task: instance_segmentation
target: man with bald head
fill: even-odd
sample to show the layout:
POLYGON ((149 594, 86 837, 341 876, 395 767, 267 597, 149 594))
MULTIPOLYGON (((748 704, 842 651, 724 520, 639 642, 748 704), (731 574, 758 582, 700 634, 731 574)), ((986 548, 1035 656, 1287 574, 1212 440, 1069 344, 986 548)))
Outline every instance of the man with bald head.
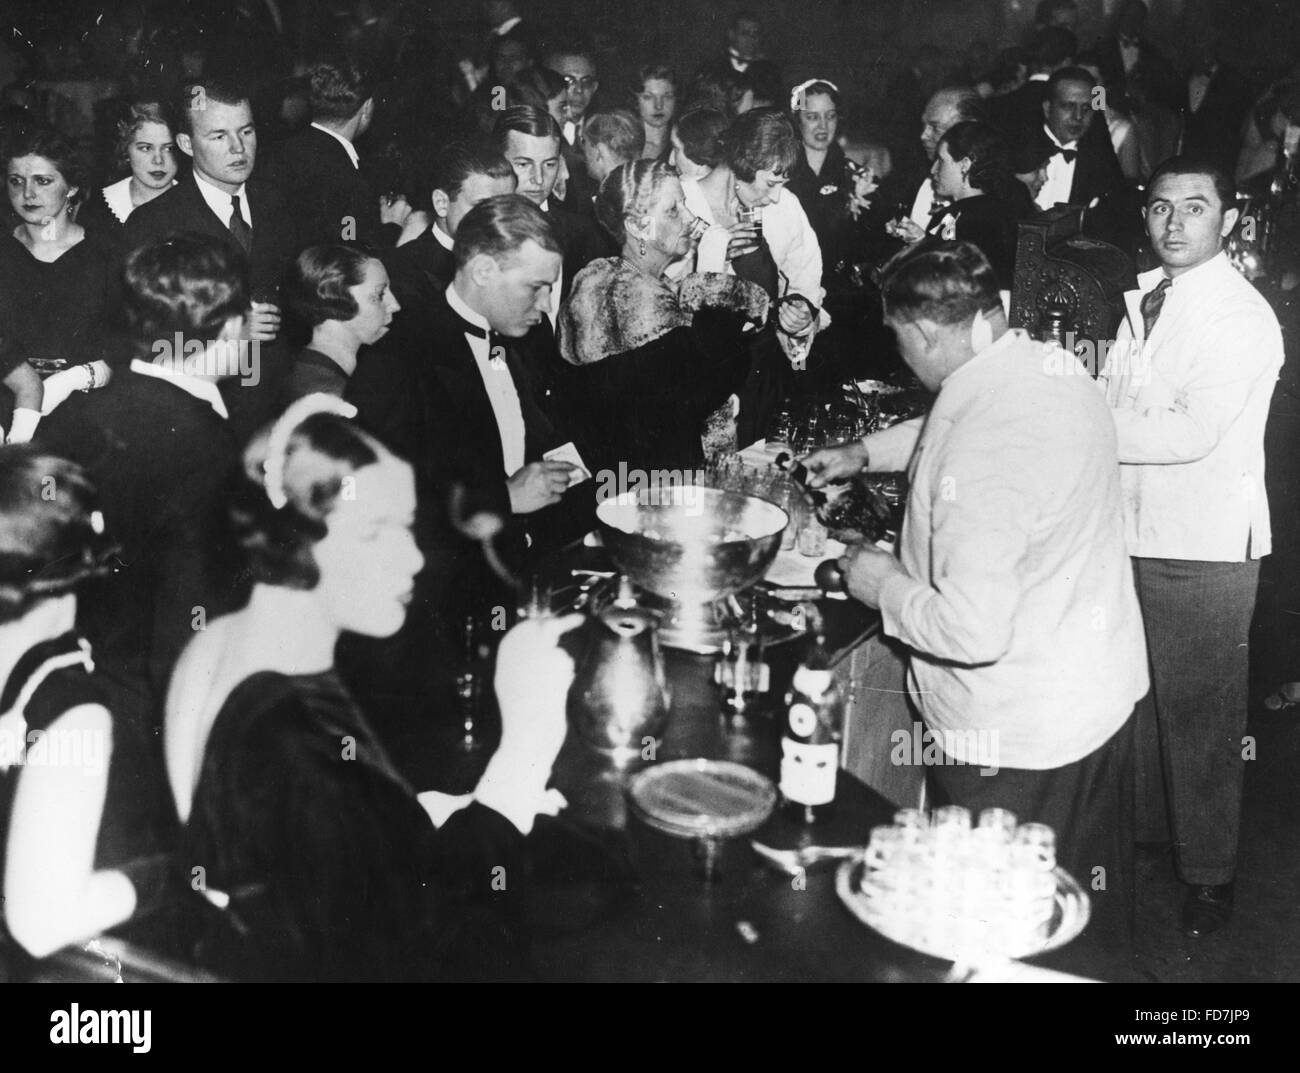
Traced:
MULTIPOLYGON (((921 117, 922 126, 920 140, 925 152, 928 167, 935 159, 939 142, 947 131, 959 122, 982 118, 981 99, 972 86, 949 86, 937 90, 927 102, 921 117)), ((936 207, 933 187, 928 174, 914 191, 910 189, 905 194, 900 190, 900 202, 906 196, 911 196, 912 206, 908 220, 901 222, 900 236, 908 239, 910 232, 909 222, 921 230, 913 238, 922 237, 936 207)))

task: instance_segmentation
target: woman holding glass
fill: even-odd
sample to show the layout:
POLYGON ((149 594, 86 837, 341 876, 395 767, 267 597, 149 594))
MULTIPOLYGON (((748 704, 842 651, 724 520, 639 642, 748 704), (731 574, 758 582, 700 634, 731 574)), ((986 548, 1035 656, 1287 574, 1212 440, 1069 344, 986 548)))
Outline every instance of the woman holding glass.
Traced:
POLYGON ((602 184, 595 206, 600 223, 621 246, 620 256, 593 261, 577 275, 570 298, 560 313, 560 354, 575 368, 565 389, 573 412, 568 416, 582 431, 595 468, 695 470, 704 463, 702 435, 707 417, 743 383, 749 362, 745 323, 765 319, 769 299, 757 285, 722 273, 694 273, 673 282, 664 276, 669 266, 692 253, 697 228, 676 172, 663 162, 640 160, 615 168, 602 184))
POLYGON ((332 981, 527 976, 526 924, 521 900, 527 871, 523 844, 538 812, 555 812, 558 800, 545 786, 566 732, 565 701, 574 667, 557 642, 581 617, 529 619, 502 639, 495 685, 503 724, 500 742, 473 794, 458 798, 416 790, 400 775, 335 670, 335 648, 343 632, 386 638, 401 628, 424 559, 411 532, 417 502, 412 469, 348 419, 352 408, 328 395, 301 398, 249 444, 230 515, 253 582, 246 606, 196 634, 176 666, 166 704, 164 743, 169 780, 184 829, 185 860, 204 871, 206 897, 221 910, 205 934, 198 954, 204 967, 237 979, 332 981))
POLYGON ((774 331, 760 333, 751 348, 751 371, 731 415, 719 414, 710 441, 716 448, 743 447, 762 437, 774 408, 793 388, 792 369, 803 369, 816 332, 830 324, 830 317, 823 308, 822 259, 819 242, 797 197, 781 195, 800 153, 792 126, 784 115, 768 112, 751 112, 740 116, 719 138, 721 159, 705 178, 682 181, 686 206, 710 228, 685 266, 689 270, 725 272, 757 284, 779 306, 774 331))

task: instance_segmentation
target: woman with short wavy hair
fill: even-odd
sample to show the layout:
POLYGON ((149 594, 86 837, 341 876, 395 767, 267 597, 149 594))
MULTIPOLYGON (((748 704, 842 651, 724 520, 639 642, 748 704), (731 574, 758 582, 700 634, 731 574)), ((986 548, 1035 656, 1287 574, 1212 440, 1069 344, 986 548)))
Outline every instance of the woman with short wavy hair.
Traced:
POLYGON ((525 621, 503 639, 496 662, 502 738, 472 796, 417 793, 397 769, 335 670, 335 648, 343 632, 389 638, 402 626, 424 560, 412 532, 417 499, 412 469, 350 420, 351 406, 326 395, 301 398, 249 443, 229 513, 254 586, 245 607, 197 632, 176 666, 166 704, 164 739, 168 775, 184 831, 185 860, 203 872, 209 899, 222 907, 201 938, 197 957, 205 967, 239 980, 382 981, 527 977, 528 956, 521 900, 527 868, 524 841, 539 811, 554 813, 558 804, 545 786, 566 732, 565 702, 573 663, 555 643, 580 617, 525 621), (506 868, 509 890, 492 890, 493 869, 506 868))
POLYGON ((0 151, 9 203, 18 222, 10 234, 0 236, 0 375, 13 395, 13 415, 6 438, 10 443, 30 440, 40 419, 76 391, 88 391, 106 385, 111 374, 107 360, 113 316, 121 302, 118 275, 121 254, 110 237, 88 231, 76 221, 76 211, 88 191, 89 172, 79 152, 53 128, 37 127, 17 131, 0 151))
POLYGON ((761 437, 777 404, 793 390, 792 369, 802 368, 817 332, 831 323, 825 308, 820 244, 797 197, 783 191, 799 158, 799 146, 788 116, 768 110, 741 114, 719 138, 721 160, 703 179, 682 181, 687 207, 712 228, 702 241, 693 266, 722 271, 757 284, 779 305, 775 325, 754 340, 751 373, 734 409, 738 412, 730 427, 720 414, 711 441, 720 447, 748 445, 761 437))
POLYGON ((135 208, 163 194, 176 184, 179 161, 175 140, 175 129, 166 105, 159 102, 138 102, 129 106, 126 114, 117 124, 114 164, 125 177, 103 188, 87 201, 78 214, 78 221, 88 227, 121 228, 135 208))
POLYGON ((1024 184, 1017 179, 1009 149, 998 131, 984 122, 966 121, 951 127, 940 140, 932 170, 932 182, 937 196, 951 200, 946 209, 934 217, 928 232, 932 239, 970 241, 984 252, 998 277, 1000 290, 1010 290, 1012 286, 1019 221, 1032 217, 1037 211, 1024 184))
POLYGON ((573 411, 569 418, 582 430, 597 469, 695 469, 705 460, 702 436, 708 415, 742 384, 749 358, 742 331, 746 320, 763 320, 769 303, 759 287, 720 273, 695 273, 675 282, 665 277, 668 266, 692 255, 697 229, 676 172, 663 162, 640 160, 615 168, 603 182, 596 203, 597 219, 621 248, 620 256, 595 260, 578 274, 559 323, 561 355, 576 368, 568 395, 573 411))
POLYGON ((287 306, 312 329, 311 342, 294 356, 285 381, 284 406, 305 395, 324 393, 341 397, 357 364, 359 351, 383 338, 401 305, 390 289, 388 274, 381 261, 356 248, 343 245, 318 245, 303 250, 289 268, 281 291, 287 306))

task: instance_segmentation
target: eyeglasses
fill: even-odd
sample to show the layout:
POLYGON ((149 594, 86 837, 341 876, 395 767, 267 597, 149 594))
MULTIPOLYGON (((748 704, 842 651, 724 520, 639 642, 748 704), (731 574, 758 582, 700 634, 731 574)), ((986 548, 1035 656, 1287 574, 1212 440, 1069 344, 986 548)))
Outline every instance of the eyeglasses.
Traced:
POLYGON ((580 77, 571 75, 563 75, 563 81, 568 88, 576 87, 586 91, 593 91, 597 86, 599 81, 595 78, 590 76, 584 76, 580 77))

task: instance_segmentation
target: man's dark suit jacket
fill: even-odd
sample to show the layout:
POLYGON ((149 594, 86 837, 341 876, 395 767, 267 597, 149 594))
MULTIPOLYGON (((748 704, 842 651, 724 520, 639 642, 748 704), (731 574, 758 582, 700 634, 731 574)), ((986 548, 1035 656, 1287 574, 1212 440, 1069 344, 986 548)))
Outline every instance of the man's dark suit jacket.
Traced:
MULTIPOLYGON (((296 220, 281 192, 261 179, 250 179, 246 185, 246 194, 253 224, 252 247, 249 257, 250 283, 254 296, 259 292, 279 287, 284 271, 303 245, 296 220)), ((221 219, 211 210, 194 182, 185 182, 135 209, 125 224, 125 243, 128 249, 160 240, 175 232, 191 231, 217 238, 236 250, 243 251, 228 228, 228 219, 221 219)))
POLYGON ((207 621, 234 608, 237 599, 233 558, 224 515, 225 493, 238 461, 238 446, 225 421, 211 406, 172 383, 121 368, 105 388, 86 394, 77 393, 41 422, 35 439, 41 446, 81 463, 97 490, 108 533, 121 547, 113 576, 90 584, 79 602, 79 625, 94 648, 98 667, 126 694, 153 708, 147 714, 157 719, 174 662, 195 631, 198 607, 207 621))
POLYGON ((610 249, 612 241, 600 230, 591 215, 570 208, 552 197, 548 202, 545 214, 555 230, 563 251, 563 277, 561 291, 562 300, 567 298, 575 276, 593 260, 616 253, 610 249))
POLYGON ((302 246, 350 240, 377 247, 383 243, 378 197, 363 171, 353 166, 345 148, 328 134, 310 126, 272 148, 263 178, 277 186, 283 193, 298 221, 302 246), (354 223, 350 232, 344 229, 348 218, 354 223))
MULTIPOLYGON (((1104 197, 1121 189, 1125 181, 1113 148, 1104 118, 1100 113, 1094 117, 1089 130, 1079 141, 1069 205, 1087 205, 1095 198, 1104 197)), ((1049 153, 1056 148, 1044 128, 1044 124, 1040 121, 1029 135, 1037 146, 1049 153)))
MULTIPOLYGON (((251 296, 254 300, 273 300, 284 309, 276 295, 288 264, 302 248, 298 227, 281 192, 275 187, 259 179, 250 179, 245 188, 253 224, 251 253, 248 258, 251 296)), ((242 250, 224 221, 211 210, 194 182, 185 182, 133 211, 125 226, 125 247, 129 249, 161 240, 174 232, 191 231, 215 238, 242 254, 242 250)), ((231 426, 237 439, 242 442, 275 415, 292 351, 285 345, 289 327, 286 319, 275 343, 258 346, 257 384, 236 377, 222 383, 222 391, 231 415, 231 426)))
POLYGON ((391 289, 403 308, 416 304, 422 305, 428 302, 433 294, 444 292, 454 276, 456 268, 454 253, 439 242, 430 229, 403 245, 379 251, 389 275, 391 289))

